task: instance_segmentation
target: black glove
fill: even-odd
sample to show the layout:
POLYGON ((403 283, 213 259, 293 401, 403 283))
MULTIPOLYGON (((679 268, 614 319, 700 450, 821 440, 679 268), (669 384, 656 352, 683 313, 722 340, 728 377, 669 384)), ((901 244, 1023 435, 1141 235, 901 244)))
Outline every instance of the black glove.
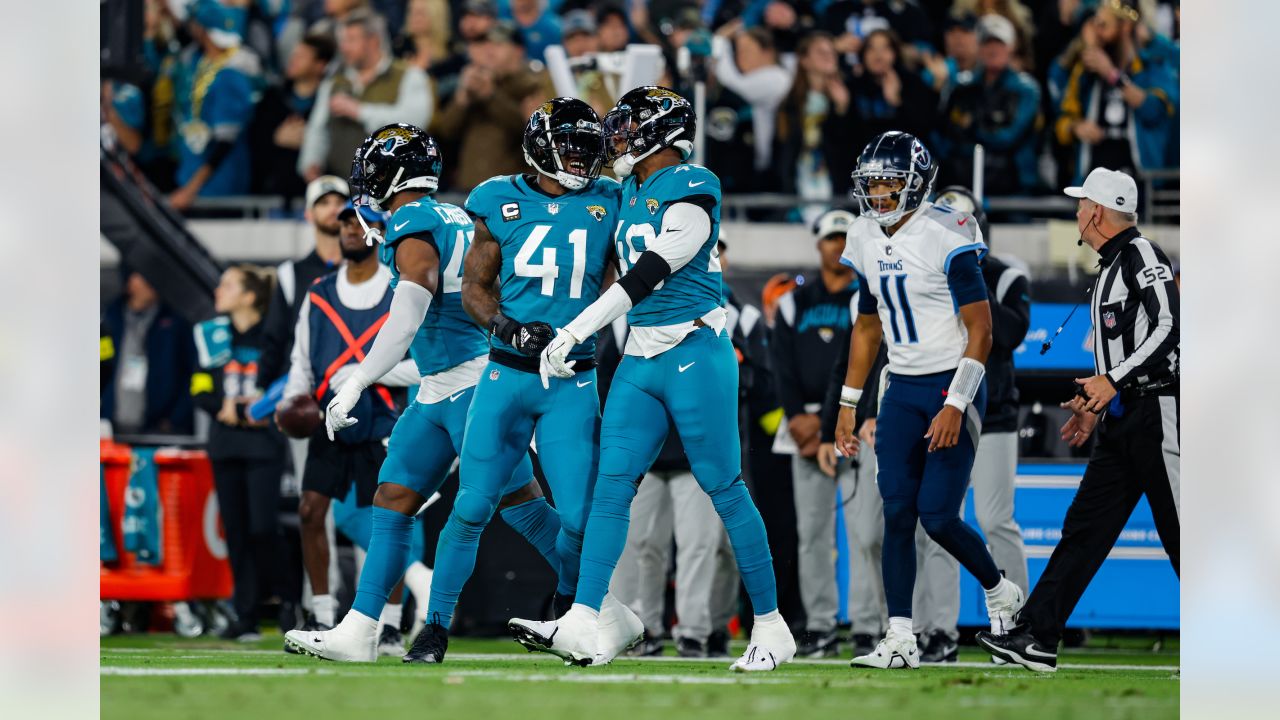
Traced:
POLYGON ((523 355, 531 357, 538 357, 555 336, 554 329, 548 324, 544 322, 521 323, 498 312, 493 318, 490 327, 492 334, 513 347, 523 355))

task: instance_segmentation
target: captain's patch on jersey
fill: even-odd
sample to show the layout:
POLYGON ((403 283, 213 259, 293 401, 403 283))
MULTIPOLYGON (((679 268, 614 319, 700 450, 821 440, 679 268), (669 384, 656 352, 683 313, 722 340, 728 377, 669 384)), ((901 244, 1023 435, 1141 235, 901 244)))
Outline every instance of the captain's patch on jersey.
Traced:
POLYGON ((507 203, 501 206, 501 213, 504 221, 511 221, 520 219, 521 215, 518 203, 513 202, 511 203, 507 203))
POLYGON ((589 205, 586 209, 589 214, 598 222, 603 220, 606 214, 606 209, 600 205, 589 205))

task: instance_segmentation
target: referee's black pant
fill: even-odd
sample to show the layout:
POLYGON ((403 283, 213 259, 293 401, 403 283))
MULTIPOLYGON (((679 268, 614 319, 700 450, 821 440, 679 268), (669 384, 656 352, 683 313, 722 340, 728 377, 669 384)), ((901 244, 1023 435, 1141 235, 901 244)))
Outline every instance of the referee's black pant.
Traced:
POLYGON ((1105 415, 1098 425, 1095 446, 1079 489, 1066 514, 1061 538, 1020 615, 1019 625, 1030 625, 1031 633, 1043 646, 1056 648, 1067 620, 1090 582, 1109 554, 1142 495, 1146 494, 1160 539, 1176 573, 1179 572, 1179 476, 1180 454, 1179 431, 1179 403, 1176 384, 1171 395, 1143 397, 1125 401, 1124 416, 1105 415))

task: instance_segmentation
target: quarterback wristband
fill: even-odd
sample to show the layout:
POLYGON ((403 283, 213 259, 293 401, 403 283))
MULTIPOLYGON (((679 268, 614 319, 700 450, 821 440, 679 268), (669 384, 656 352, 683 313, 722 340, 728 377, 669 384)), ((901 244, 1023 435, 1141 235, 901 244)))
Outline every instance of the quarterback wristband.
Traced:
POLYGON ((846 385, 842 386, 839 403, 842 407, 855 408, 860 400, 863 393, 863 389, 857 389, 846 385))
POLYGON ((985 375, 985 368, 983 364, 971 358, 962 358, 950 384, 944 404, 952 406, 963 412, 975 398, 985 375))

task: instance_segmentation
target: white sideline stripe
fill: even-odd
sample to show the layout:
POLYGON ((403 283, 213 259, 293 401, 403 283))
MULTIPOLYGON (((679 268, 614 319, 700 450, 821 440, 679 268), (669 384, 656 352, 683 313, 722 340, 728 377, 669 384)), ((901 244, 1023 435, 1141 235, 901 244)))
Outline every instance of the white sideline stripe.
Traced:
POLYGON ((252 675, 269 676, 313 674, 320 671, 303 668, 145 668, 114 667, 102 667, 99 675, 110 676, 217 676, 222 675, 233 676, 252 675))

